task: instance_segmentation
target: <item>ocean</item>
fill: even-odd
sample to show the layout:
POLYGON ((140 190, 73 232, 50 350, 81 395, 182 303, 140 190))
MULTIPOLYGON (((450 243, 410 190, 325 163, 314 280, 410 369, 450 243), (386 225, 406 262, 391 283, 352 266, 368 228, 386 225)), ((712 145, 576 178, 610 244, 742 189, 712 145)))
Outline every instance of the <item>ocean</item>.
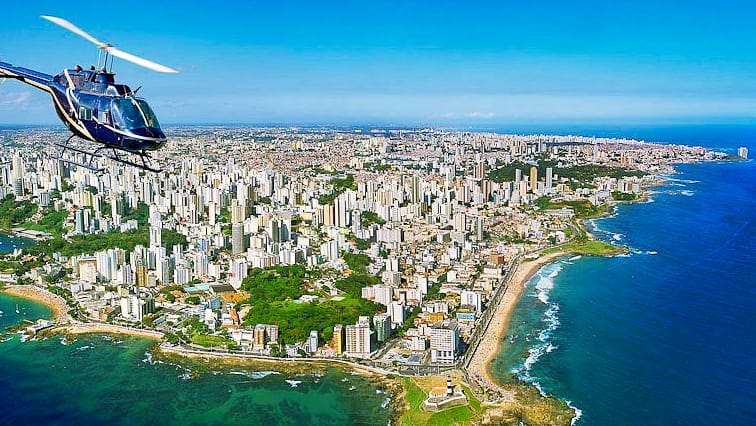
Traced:
MULTIPOLYGON (((668 425, 752 424, 756 416, 756 232, 756 161, 677 166, 680 173, 666 178, 664 186, 655 188, 649 202, 621 205, 614 216, 588 222, 598 238, 632 247, 631 255, 608 258, 568 256, 542 269, 528 282, 526 292, 513 314, 512 325, 493 369, 501 380, 525 380, 543 391, 567 401, 581 413, 577 425, 668 425)), ((659 132, 658 140, 703 145, 733 151, 741 144, 756 141, 756 135, 751 128, 745 134, 729 128, 718 137, 715 129, 702 132, 681 128, 659 132)), ((646 129, 644 137, 654 140, 653 131, 646 129)))
POLYGON ((7 234, 0 232, 0 253, 6 253, 11 252, 18 248, 19 249, 30 246, 35 244, 34 240, 20 238, 7 234))
MULTIPOLYGON (((5 332, 0 338, 0 424, 49 425, 98 424, 131 425, 175 424, 362 425, 387 425, 394 408, 384 406, 389 395, 374 381, 333 368, 324 374, 282 374, 239 367, 212 367, 198 361, 188 360, 175 364, 152 359, 150 351, 153 341, 133 337, 96 335, 80 336, 69 342, 59 335, 38 341, 21 342, 18 334, 5 332)), ((21 318, 34 319, 49 316, 51 312, 45 306, 7 295, 0 295, 0 328, 18 324, 21 318)))
MULTIPOLYGON (((0 293, 0 424, 33 425, 68 425, 91 424, 136 425, 174 424, 179 425, 246 424, 293 425, 387 425, 395 408, 389 404, 387 390, 375 381, 334 368, 323 374, 284 374, 241 367, 213 367, 201 362, 187 359, 175 364, 155 359, 150 354, 154 341, 133 337, 96 335, 80 336, 70 342, 60 336, 22 342, 18 334, 8 331, 7 327, 19 325, 23 319, 34 320, 51 316, 50 309, 38 303, 0 293)), ((30 242, 0 233, 0 252, 30 242)))

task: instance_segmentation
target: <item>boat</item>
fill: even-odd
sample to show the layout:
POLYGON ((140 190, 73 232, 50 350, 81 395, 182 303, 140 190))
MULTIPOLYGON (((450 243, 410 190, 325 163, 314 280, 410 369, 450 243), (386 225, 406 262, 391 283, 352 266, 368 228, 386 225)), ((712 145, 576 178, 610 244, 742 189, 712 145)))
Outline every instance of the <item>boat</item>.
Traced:
POLYGON ((16 304, 16 311, 14 311, 18 314, 20 314, 20 312, 18 304, 16 304))
POLYGON ((285 380, 288 384, 295 388, 298 387, 299 384, 303 382, 299 381, 293 380, 285 380))

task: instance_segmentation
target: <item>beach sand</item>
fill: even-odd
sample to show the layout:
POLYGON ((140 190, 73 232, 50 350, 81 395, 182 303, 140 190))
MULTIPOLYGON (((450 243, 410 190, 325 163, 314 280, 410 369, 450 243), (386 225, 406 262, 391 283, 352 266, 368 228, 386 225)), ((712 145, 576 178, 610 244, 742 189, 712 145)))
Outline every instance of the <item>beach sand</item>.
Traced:
POLYGON ((61 324, 70 322, 71 319, 68 313, 69 308, 64 299, 52 293, 45 289, 32 285, 12 285, 2 288, 2 291, 7 294, 31 300, 48 306, 53 312, 51 319, 61 324))
POLYGON ((508 329, 510 319, 515 308, 522 295, 527 281, 542 267, 555 261, 567 253, 560 251, 541 256, 534 260, 520 262, 511 278, 505 285, 509 286, 501 299, 485 334, 477 348, 468 368, 469 375, 490 389, 498 390, 505 399, 511 399, 512 395, 500 387, 497 379, 490 372, 491 363, 498 355, 501 349, 503 337, 508 329))
POLYGON ((156 331, 139 329, 111 324, 97 323, 74 323, 55 328, 55 332, 70 334, 109 334, 130 335, 160 341, 164 337, 163 333, 156 331))

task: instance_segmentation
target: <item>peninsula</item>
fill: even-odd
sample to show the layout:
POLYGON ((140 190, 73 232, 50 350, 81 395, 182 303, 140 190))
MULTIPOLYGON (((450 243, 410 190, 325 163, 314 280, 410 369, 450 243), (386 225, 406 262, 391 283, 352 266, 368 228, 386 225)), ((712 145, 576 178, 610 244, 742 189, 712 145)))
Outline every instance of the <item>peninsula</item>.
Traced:
POLYGON ((511 314, 523 292, 525 283, 539 268, 567 254, 610 255, 625 253, 626 248, 594 240, 581 221, 610 213, 615 203, 641 200, 647 189, 679 163, 723 160, 727 156, 698 147, 657 144, 634 140, 541 135, 513 135, 432 130, 183 127, 168 129, 172 141, 156 159, 165 172, 149 173, 121 164, 105 164, 110 172, 101 174, 53 158, 46 141, 63 134, 49 128, 6 131, 5 138, 13 142, 0 149, 0 227, 8 231, 33 230, 38 244, 6 254, 0 259, 0 281, 8 283, 4 291, 51 305, 60 329, 66 332, 128 333, 158 340, 162 354, 234 362, 334 365, 394 381, 394 392, 405 395, 397 415, 402 423, 569 424, 575 413, 564 402, 541 394, 529 385, 505 383, 490 373, 489 363, 499 353, 511 314))

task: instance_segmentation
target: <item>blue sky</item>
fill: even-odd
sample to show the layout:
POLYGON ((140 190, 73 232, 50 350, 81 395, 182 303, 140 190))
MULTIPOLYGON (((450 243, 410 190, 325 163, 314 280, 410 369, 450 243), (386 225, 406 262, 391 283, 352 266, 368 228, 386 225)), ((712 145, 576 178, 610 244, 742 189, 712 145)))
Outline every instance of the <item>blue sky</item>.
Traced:
MULTIPOLYGON (((164 123, 294 123, 492 126, 517 124, 746 122, 756 115, 756 6, 744 1, 520 1, 353 1, 335 2, 272 1, 162 2, 135 0, 102 7, 72 7, 72 2, 12 2, 3 4, 0 31, 0 60, 52 73, 77 63, 86 66, 97 60, 97 50, 85 41, 38 17, 42 14, 60 16, 127 51, 182 70, 178 75, 162 75, 116 60, 117 79, 141 90, 164 123)), ((51 103, 43 93, 9 80, 0 86, 0 124, 56 123, 51 103)))

